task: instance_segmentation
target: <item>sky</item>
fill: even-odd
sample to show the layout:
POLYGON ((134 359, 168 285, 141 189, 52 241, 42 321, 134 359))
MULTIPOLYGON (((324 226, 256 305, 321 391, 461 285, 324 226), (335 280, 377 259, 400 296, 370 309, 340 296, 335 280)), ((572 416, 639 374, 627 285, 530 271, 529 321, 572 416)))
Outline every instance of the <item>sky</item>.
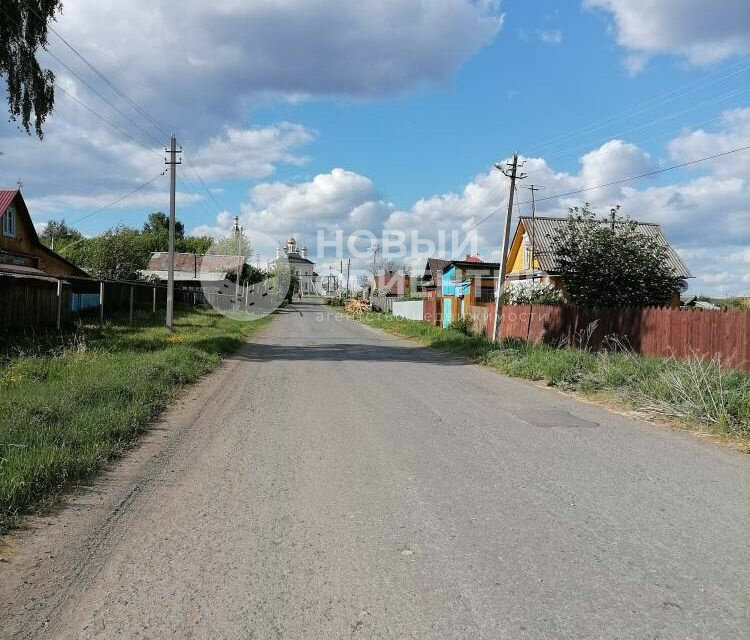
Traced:
MULTIPOLYGON (((659 223, 692 272, 690 292, 717 295, 750 295, 750 150, 566 198, 557 196, 750 145, 750 15, 745 0, 566 0, 387 0, 353 3, 330 0, 216 0, 148 1, 78 0, 66 2, 54 28, 75 50, 53 33, 41 58, 57 75, 56 105, 41 142, 11 122, 0 125, 0 188, 13 187, 19 179, 36 225, 62 218, 90 235, 118 225, 141 226, 151 210, 168 210, 168 177, 164 172, 164 148, 172 131, 183 150, 178 176, 177 214, 191 234, 224 235, 238 214, 262 262, 275 257, 275 245, 291 233, 307 245, 323 274, 340 259, 317 240, 366 229, 375 236, 404 231, 410 253, 393 257, 418 269, 426 257, 415 239, 436 240, 440 232, 476 233, 476 249, 486 259, 498 258, 509 180, 492 166, 518 152, 525 163, 514 214, 530 215, 528 185, 540 186, 537 214, 559 216, 584 202, 603 215, 615 204, 635 219, 659 223), (116 93, 75 51, 94 65, 122 94, 116 93)), ((462 257, 466 246, 451 245, 441 257, 462 257)), ((353 271, 363 267, 367 257, 354 256, 353 271)))

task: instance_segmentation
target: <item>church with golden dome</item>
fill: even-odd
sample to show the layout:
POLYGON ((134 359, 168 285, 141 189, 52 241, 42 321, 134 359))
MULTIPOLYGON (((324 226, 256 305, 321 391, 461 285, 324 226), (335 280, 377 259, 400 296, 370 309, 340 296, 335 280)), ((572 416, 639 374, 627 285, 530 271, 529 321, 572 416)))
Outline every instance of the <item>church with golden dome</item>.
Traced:
POLYGON ((286 241, 286 245, 277 247, 277 251, 276 260, 285 259, 288 263, 292 274, 298 278, 302 295, 317 295, 320 293, 319 288, 318 275, 315 271, 315 263, 308 258, 308 252, 306 244, 298 247, 297 241, 291 234, 286 241))

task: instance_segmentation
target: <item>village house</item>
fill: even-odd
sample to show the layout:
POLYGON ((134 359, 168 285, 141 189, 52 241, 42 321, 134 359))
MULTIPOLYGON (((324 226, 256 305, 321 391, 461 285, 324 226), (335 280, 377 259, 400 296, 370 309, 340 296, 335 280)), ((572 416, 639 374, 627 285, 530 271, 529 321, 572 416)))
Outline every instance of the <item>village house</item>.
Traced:
POLYGON ((409 275, 403 273, 390 270, 383 274, 375 275, 375 289, 380 296, 403 296, 410 293, 410 288, 411 280, 409 275))
POLYGON ((88 274, 73 263, 44 245, 39 238, 20 190, 0 190, 0 216, 2 224, 2 230, 0 234, 0 274, 37 277, 71 278, 69 277, 88 278, 88 274))
MULTIPOLYGON (((537 282, 553 284, 557 288, 564 289, 564 284, 558 269, 557 260, 553 248, 553 239, 567 223, 567 217, 547 217, 537 216, 533 218, 522 216, 519 220, 509 249, 506 271, 506 285, 512 286, 520 282, 531 280, 537 282)), ((666 249, 668 264, 680 278, 685 279, 692 277, 679 255, 669 243, 658 224, 654 223, 636 221, 636 231, 654 240, 666 249)), ((601 220, 600 224, 611 224, 610 221, 601 220)), ((675 292, 677 301, 679 292, 675 292)))
POLYGON ((441 280, 441 302, 442 322, 444 327, 449 326, 458 319, 465 316, 468 308, 492 302, 494 299, 496 284, 500 269, 500 263, 486 262, 472 256, 468 256, 463 260, 450 260, 443 269, 441 280))

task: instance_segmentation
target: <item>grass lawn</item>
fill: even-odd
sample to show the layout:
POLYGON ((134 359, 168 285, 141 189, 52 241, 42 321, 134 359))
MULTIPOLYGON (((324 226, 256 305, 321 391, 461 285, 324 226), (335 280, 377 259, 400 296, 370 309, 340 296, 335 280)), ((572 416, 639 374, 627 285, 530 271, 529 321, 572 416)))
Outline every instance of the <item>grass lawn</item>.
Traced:
POLYGON ((250 323, 232 320, 212 310, 177 311, 174 334, 166 334, 162 319, 142 320, 133 326, 111 322, 100 328, 94 323, 61 332, 51 331, 0 338, 0 533, 12 526, 19 515, 51 502, 67 487, 90 477, 108 460, 124 451, 149 424, 181 386, 193 382, 216 366, 222 356, 239 347, 244 340, 269 323, 272 315, 250 323))
POLYGON ((545 382, 549 385, 589 395, 604 395, 648 415, 669 419, 689 428, 730 438, 750 448, 750 376, 742 372, 721 367, 716 361, 706 361, 696 358, 687 362, 661 357, 646 357, 624 352, 593 352, 576 348, 559 348, 516 340, 507 340, 499 344, 492 343, 482 336, 468 335, 454 329, 443 329, 424 322, 397 318, 385 313, 372 312, 353 315, 362 322, 431 347, 460 354, 510 376, 545 382))

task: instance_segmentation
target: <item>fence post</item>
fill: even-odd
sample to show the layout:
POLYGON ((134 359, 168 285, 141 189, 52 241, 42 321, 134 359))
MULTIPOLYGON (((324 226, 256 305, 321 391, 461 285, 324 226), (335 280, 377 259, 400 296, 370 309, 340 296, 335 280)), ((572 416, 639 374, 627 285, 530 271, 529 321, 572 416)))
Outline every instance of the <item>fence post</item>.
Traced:
POLYGON ((134 307, 134 285, 131 285, 130 289, 129 308, 129 324, 133 325, 134 307))
POLYGON ((153 298, 152 303, 152 314, 156 315, 157 294, 156 287, 154 286, 152 290, 152 294, 153 298))
POLYGON ((99 324, 103 326, 104 312, 104 282, 100 281, 99 305, 99 324))
POLYGON ((57 303, 56 326, 57 330, 60 330, 61 326, 62 302, 62 280, 58 278, 57 283, 57 303))

